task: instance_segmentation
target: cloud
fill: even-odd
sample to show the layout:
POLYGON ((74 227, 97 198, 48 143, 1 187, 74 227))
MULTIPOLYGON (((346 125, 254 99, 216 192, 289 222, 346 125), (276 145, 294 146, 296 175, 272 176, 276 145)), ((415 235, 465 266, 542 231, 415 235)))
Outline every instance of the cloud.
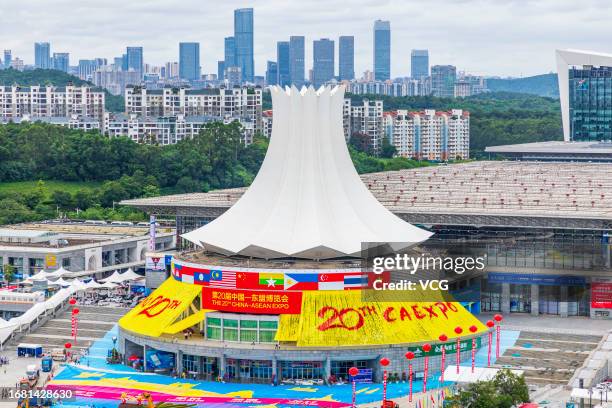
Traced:
POLYGON ((240 1, 183 0, 179 1, 155 0, 24 0, 16 1, 2 0, 0 48, 13 49, 13 55, 33 64, 33 42, 49 41, 54 52, 71 52, 71 65, 76 65, 78 59, 104 57, 110 59, 123 53, 126 45, 143 45, 146 62, 156 65, 178 60, 178 42, 183 41, 197 41, 201 43, 201 59, 204 72, 216 72, 217 60, 223 59, 223 38, 233 33, 233 9, 241 7, 255 7, 255 52, 256 74, 263 75, 267 60, 275 60, 276 42, 294 35, 306 35, 307 70, 312 64, 312 40, 325 37, 336 40, 339 35, 355 35, 356 71, 358 77, 365 69, 372 69, 372 26, 375 19, 391 20, 392 36, 392 76, 403 76, 409 73, 410 66, 409 55, 412 48, 429 48, 431 64, 454 64, 459 70, 488 75, 527 75, 554 70, 554 48, 579 48, 612 52, 607 40, 610 36, 609 23, 612 13, 612 2, 605 0, 424 0, 262 0, 248 2, 240 1))

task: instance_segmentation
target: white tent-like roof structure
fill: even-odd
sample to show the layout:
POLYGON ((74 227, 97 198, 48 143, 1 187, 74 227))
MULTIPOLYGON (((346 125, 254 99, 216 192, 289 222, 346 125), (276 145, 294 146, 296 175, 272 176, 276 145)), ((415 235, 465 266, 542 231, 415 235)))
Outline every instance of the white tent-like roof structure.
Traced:
POLYGON ((300 91, 294 87, 283 89, 276 87, 271 88, 274 111, 273 131, 268 150, 261 168, 249 189, 230 209, 209 224, 183 235, 186 239, 211 251, 229 255, 235 254, 269 259, 288 256, 312 259, 325 259, 360 254, 362 242, 388 243, 399 242, 414 245, 426 240, 432 234, 400 219, 385 208, 369 191, 359 177, 350 158, 343 131, 343 115, 344 87, 339 87, 304 88, 300 91))
POLYGON ((94 289, 102 287, 102 284, 98 283, 93 279, 91 280, 85 284, 86 289, 94 289))
POLYGON ((71 282, 67 281, 62 278, 60 278, 54 281, 49 281, 48 284, 51 285, 66 287, 71 285, 71 282))
POLYGON ((144 278, 144 276, 139 275, 132 270, 130 267, 127 271, 119 275, 121 279, 121 282, 138 280, 144 278))
POLYGON ((115 283, 122 282, 121 275, 116 269, 111 275, 105 278, 100 280, 100 282, 107 283, 112 282, 110 283, 115 283))
POLYGON ((45 278, 59 278, 65 275, 70 272, 65 269, 62 267, 59 268, 59 269, 53 272, 47 272, 45 278))

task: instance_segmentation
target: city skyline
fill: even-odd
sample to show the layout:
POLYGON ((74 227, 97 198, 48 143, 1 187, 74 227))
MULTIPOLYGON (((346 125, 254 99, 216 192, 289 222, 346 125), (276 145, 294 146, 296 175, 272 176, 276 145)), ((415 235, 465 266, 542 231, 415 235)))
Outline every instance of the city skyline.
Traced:
POLYGON ((373 69, 372 24, 378 19, 391 21, 391 77, 410 76, 410 49, 429 49, 431 65, 455 65, 459 70, 481 75, 522 76, 554 71, 554 48, 609 49, 604 40, 607 36, 606 19, 612 12, 611 7, 596 0, 587 0, 578 6, 568 1, 506 2, 502 5, 489 1, 464 0, 459 3, 441 0, 430 3, 405 4, 395 1, 382 3, 360 0, 330 8, 330 3, 312 0, 305 3, 269 1, 254 5, 238 1, 230 1, 203 14, 193 12, 199 4, 187 0, 179 7, 156 1, 125 4, 112 0, 102 6, 88 0, 77 4, 59 3, 50 8, 38 0, 28 0, 4 6, 0 49, 12 49, 13 58, 20 57, 27 64, 34 65, 34 42, 50 42, 52 51, 70 52, 71 66, 79 60, 100 57, 111 58, 122 53, 128 45, 144 46, 144 62, 160 66, 169 61, 178 61, 178 42, 200 42, 202 73, 217 73, 217 61, 223 60, 224 38, 233 33, 234 9, 254 7, 254 45, 255 75, 264 76, 267 62, 276 60, 276 43, 292 36, 305 36, 305 68, 312 69, 312 40, 329 38, 337 42, 341 35, 355 36, 355 76, 359 78, 364 71, 373 69), (22 15, 27 7, 29 17, 37 21, 36 30, 26 30, 11 17, 22 15), (146 22, 147 33, 132 23, 135 12, 146 22), (114 4, 124 12, 110 14, 114 4), (326 12, 322 14, 317 12, 324 3, 326 12), (590 28, 584 30, 587 21, 590 28))

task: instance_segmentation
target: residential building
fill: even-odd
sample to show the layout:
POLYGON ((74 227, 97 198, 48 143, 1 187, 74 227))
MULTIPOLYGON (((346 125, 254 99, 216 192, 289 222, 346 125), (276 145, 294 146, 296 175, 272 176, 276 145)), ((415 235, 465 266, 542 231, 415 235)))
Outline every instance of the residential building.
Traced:
POLYGON ((455 109, 448 112, 444 112, 427 109, 419 112, 412 112, 405 110, 400 110, 392 112, 385 112, 384 119, 386 135, 395 147, 397 156, 420 160, 441 161, 469 158, 469 143, 470 139, 469 112, 455 109))
POLYGON ((419 80, 425 77, 429 76, 429 55, 428 50, 424 49, 413 49, 411 52, 411 78, 414 79, 419 80))
POLYGON ((200 44, 196 42, 181 42, 179 45, 179 78, 191 81, 200 79, 200 44))
POLYGON ((78 75, 80 79, 89 81, 93 81, 93 76, 95 71, 102 66, 106 66, 106 59, 96 58, 97 59, 85 60, 81 59, 78 63, 78 75))
POLYGON ((70 65, 69 62, 69 53, 53 53, 53 69, 65 72, 67 73, 69 70, 70 65))
POLYGON ((283 87, 290 85, 291 81, 290 80, 290 65, 290 43, 286 41, 278 41, 277 44, 277 69, 278 75, 277 84, 283 87))
POLYGON ((313 75, 312 82, 315 87, 318 87, 331 80, 334 78, 334 73, 335 61, 334 57, 335 53, 335 45, 333 40, 324 38, 313 42, 313 75))
POLYGON ((25 67, 24 61, 20 58, 17 57, 12 59, 10 67, 18 71, 24 71, 25 67))
POLYGON ((366 149, 372 154, 377 155, 380 151, 384 137, 383 104, 382 100, 375 101, 364 99, 359 103, 353 103, 348 98, 344 100, 343 115, 343 120, 345 137, 348 142, 352 138, 359 138, 363 144, 362 148, 366 149))
POLYGON ((262 130, 261 132, 265 137, 270 138, 272 134, 273 116, 273 111, 271 110, 267 110, 262 112, 262 130))
POLYGON ((165 65, 165 78, 168 79, 178 78, 179 76, 179 63, 177 62, 167 62, 165 65))
POLYGON ((35 42, 35 68, 42 69, 48 69, 52 68, 51 63, 50 42, 35 42))
POLYGON ((235 86, 239 86, 243 81, 241 68, 237 66, 226 66, 224 74, 224 81, 231 87, 235 86))
POLYGON ((64 87, 46 86, 30 86, 26 87, 14 86, 0 86, 0 118, 3 122, 16 120, 25 116, 31 119, 59 117, 67 118, 73 115, 91 118, 102 121, 104 117, 104 107, 105 97, 104 92, 95 90, 89 86, 77 86, 69 85, 64 87))
POLYGON ((373 64, 374 78, 377 81, 384 81, 390 79, 391 75, 390 71, 391 61, 391 37, 390 22, 388 21, 376 20, 374 24, 373 42, 374 48, 373 64))
POLYGON ((127 86, 125 92, 125 115, 137 115, 148 118, 171 117, 182 115, 188 120, 191 116, 210 117, 225 121, 238 120, 242 123, 252 123, 254 132, 261 131, 262 89, 258 87, 211 88, 195 89, 168 87, 158 90, 149 90, 145 87, 135 86, 127 86))
POLYGON ((478 76, 462 74, 458 76, 454 88, 454 97, 466 97, 479 94, 487 91, 486 78, 481 76, 478 76))
POLYGON ((265 83, 266 81, 266 85, 277 85, 278 83, 278 64, 274 61, 267 61, 266 78, 265 83))
POLYGON ((242 75, 242 79, 250 83, 254 83, 254 27, 253 8, 243 8, 234 10, 234 30, 235 52, 235 65, 241 68, 242 75))
POLYGON ((145 72, 144 70, 143 47, 130 46, 126 48, 126 53, 124 59, 124 70, 126 71, 131 69, 139 73, 141 78, 145 72))
POLYGON ((290 84, 300 87, 305 83, 305 36, 291 36, 289 43, 289 56, 290 78, 290 84))
POLYGON ((451 65, 435 65, 431 67, 432 91, 432 95, 438 97, 453 98, 455 95, 456 71, 456 67, 451 65))
POLYGON ((142 80, 140 75, 141 74, 133 70, 124 71, 113 65, 107 65, 96 68, 92 75, 92 81, 95 85, 105 89, 114 95, 122 95, 126 86, 129 85, 139 85, 142 80))
POLYGON ((354 36, 339 36, 339 71, 338 75, 340 80, 352 80, 355 78, 354 63, 354 36))

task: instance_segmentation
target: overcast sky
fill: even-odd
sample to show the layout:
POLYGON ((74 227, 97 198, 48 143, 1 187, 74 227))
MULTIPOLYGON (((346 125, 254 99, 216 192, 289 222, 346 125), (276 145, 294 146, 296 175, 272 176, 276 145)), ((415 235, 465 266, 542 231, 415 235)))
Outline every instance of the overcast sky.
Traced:
POLYGON ((276 59, 276 41, 287 39, 291 35, 306 35, 306 69, 312 67, 312 40, 324 37, 335 39, 340 35, 355 35, 356 74, 359 78, 365 69, 372 69, 372 26, 375 19, 390 19, 392 32, 392 77, 409 75, 411 48, 426 48, 430 50, 430 64, 454 64, 459 70, 484 75, 523 76, 554 71, 554 48, 573 48, 612 52, 612 1, 605 0, 258 0, 249 2, 231 0, 0 0, 0 49, 13 49, 13 55, 24 59, 27 65, 33 63, 33 42, 50 41, 52 52, 70 52, 71 64, 76 66, 78 59, 121 56, 127 45, 143 45, 145 62, 156 65, 178 60, 178 41, 200 41, 202 73, 216 73, 217 60, 223 59, 223 38, 233 34, 233 8, 255 7, 255 66, 257 75, 264 75, 266 61, 276 59))

